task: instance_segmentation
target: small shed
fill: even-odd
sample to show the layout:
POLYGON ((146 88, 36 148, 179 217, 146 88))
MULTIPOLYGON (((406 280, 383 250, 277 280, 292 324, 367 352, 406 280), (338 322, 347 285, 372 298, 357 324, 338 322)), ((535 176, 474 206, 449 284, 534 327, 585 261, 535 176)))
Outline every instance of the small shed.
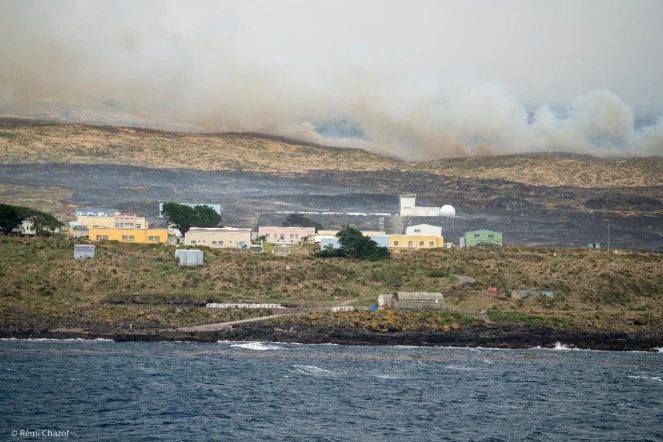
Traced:
POLYGON ((443 296, 440 292, 396 292, 392 294, 383 294, 378 297, 378 307, 386 308, 417 310, 445 309, 447 306, 443 296))
POLYGON ((180 249, 175 251, 175 257, 178 262, 180 266, 198 266, 203 264, 203 252, 200 250, 194 250, 180 249))

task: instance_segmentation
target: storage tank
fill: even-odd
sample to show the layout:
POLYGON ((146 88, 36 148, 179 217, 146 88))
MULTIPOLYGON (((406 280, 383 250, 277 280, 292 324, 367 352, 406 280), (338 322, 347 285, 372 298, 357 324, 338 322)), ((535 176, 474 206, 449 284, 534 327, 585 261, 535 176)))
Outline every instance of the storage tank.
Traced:
POLYGON ((186 265, 189 266, 197 266, 202 265, 203 261, 203 252, 200 250, 187 250, 186 257, 186 265))
POLYGON ((182 266, 186 265, 186 263, 187 253, 186 255, 187 250, 179 249, 175 251, 175 258, 178 262, 180 266, 182 266))

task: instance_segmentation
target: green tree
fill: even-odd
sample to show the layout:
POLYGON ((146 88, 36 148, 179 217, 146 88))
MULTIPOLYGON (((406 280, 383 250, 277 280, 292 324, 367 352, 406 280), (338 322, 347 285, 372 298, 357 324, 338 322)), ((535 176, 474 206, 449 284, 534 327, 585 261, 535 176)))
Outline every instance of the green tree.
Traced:
POLYGON ((198 205, 194 207, 194 227, 216 227, 221 223, 222 218, 212 207, 204 205, 198 205))
POLYGON ((6 234, 4 235, 9 235, 13 229, 17 227, 26 219, 30 216, 32 212, 31 209, 25 207, 2 204, 0 202, 0 230, 6 234))
POLYGON ((38 211, 34 211, 27 219, 31 221, 33 225, 35 231, 38 236, 42 235, 45 233, 48 235, 52 234, 55 230, 64 226, 64 224, 60 221, 53 215, 49 213, 38 211))
POLYGON ((217 227, 221 221, 222 217, 209 206, 199 205, 193 207, 183 204, 169 202, 163 204, 161 214, 167 217, 169 223, 175 227, 184 235, 189 231, 191 227, 217 227))
POLYGON ((390 258, 391 254, 387 247, 381 247, 375 241, 364 235, 357 229, 346 225, 342 230, 335 235, 339 238, 340 247, 337 249, 326 248, 316 253, 317 257, 345 257, 353 259, 366 260, 371 260, 373 261, 390 258))

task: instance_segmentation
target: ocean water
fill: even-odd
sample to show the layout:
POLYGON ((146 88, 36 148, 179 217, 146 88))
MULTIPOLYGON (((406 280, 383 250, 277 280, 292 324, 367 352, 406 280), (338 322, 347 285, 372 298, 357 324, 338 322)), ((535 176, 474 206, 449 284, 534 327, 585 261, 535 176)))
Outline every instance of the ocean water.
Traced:
POLYGON ((0 345, 0 440, 21 440, 15 433, 29 431, 68 431, 68 437, 34 437, 38 439, 137 441, 146 440, 301 441, 478 441, 663 440, 663 353, 575 351, 560 346, 556 349, 506 350, 458 348, 425 348, 401 346, 375 347, 225 342, 214 344, 182 343, 117 343, 106 341, 35 341, 1 340, 0 345))

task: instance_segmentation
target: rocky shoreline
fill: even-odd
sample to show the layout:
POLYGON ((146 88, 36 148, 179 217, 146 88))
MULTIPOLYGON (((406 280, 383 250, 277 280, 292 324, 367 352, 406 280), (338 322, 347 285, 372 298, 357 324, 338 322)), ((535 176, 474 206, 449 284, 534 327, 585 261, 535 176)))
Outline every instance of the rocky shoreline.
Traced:
POLYGON ((173 341, 214 342, 221 340, 236 341, 263 341, 289 343, 387 346, 392 345, 473 347, 512 349, 539 348, 552 348, 562 345, 566 348, 611 351, 659 351, 663 346, 663 335, 660 331, 628 333, 617 331, 605 331, 557 330, 540 326, 512 324, 492 324, 468 327, 448 332, 433 331, 429 332, 377 332, 360 329, 339 328, 327 330, 309 329, 284 330, 265 323, 247 323, 227 330, 187 332, 172 330, 119 330, 93 331, 80 329, 64 330, 17 330, 11 333, 0 332, 0 338, 33 339, 107 339, 119 342, 150 342, 173 341))

